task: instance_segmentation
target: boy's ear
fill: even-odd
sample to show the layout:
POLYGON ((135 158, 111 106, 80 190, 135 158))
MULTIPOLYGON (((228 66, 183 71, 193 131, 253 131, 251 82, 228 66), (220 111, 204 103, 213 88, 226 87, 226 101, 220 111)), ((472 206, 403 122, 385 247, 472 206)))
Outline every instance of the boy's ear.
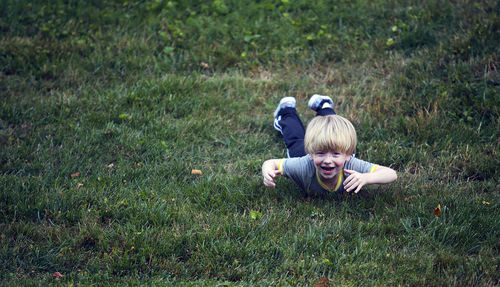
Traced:
POLYGON ((352 156, 353 155, 348 154, 346 158, 346 162, 349 162, 351 160, 352 156))

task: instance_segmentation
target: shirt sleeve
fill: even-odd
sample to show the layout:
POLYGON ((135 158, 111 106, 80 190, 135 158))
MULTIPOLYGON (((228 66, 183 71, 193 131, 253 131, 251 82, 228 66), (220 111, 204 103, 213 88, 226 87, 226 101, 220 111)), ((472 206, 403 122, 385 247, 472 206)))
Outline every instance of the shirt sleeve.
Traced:
POLYGON ((347 169, 356 171, 362 173, 369 173, 375 171, 378 166, 379 165, 375 164, 365 161, 355 158, 353 154, 350 161, 345 164, 344 168, 347 169))
POLYGON ((304 190, 307 190, 310 183, 311 176, 314 172, 314 165, 312 161, 308 155, 302 157, 296 158, 289 158, 280 160, 279 167, 285 177, 289 178, 296 184, 304 190))

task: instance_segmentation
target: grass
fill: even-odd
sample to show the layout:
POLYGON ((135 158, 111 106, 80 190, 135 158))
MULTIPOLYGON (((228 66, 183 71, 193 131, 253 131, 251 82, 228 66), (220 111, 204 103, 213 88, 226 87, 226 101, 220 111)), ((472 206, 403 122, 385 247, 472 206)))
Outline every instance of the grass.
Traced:
POLYGON ((4 1, 0 3, 0 94, 0 262, 1 285, 101 285, 270 286, 312 286, 325 276, 333 286, 384 285, 425 286, 499 286, 499 138, 500 76, 499 72, 500 6, 497 1, 323 1, 183 1, 4 1), (360 195, 306 197, 291 183, 280 177, 276 190, 263 187, 259 169, 265 159, 286 156, 283 143, 271 125, 275 105, 284 95, 297 97, 298 111, 306 122, 314 115, 304 106, 312 92, 332 95, 338 113, 352 120, 359 133, 358 157, 397 169, 398 181, 388 185, 367 187, 360 195), (442 207, 440 217, 432 213, 438 204, 442 207), (62 279, 51 279, 55 271, 64 274, 62 279), (203 175, 191 175, 191 169, 202 169, 203 175))

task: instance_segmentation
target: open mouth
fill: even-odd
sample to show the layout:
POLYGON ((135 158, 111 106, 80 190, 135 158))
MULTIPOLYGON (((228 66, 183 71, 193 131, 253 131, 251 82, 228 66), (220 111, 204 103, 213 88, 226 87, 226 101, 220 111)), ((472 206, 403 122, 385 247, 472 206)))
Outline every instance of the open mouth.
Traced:
POLYGON ((334 167, 321 167, 323 173, 326 174, 332 174, 334 170, 334 167))

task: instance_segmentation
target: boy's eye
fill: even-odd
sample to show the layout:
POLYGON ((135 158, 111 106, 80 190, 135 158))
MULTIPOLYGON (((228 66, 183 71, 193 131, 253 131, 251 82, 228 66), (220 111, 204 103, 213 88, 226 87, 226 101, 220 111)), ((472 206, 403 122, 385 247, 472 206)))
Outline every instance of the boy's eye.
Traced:
MULTIPOLYGON (((320 151, 321 152, 314 152, 315 156, 322 158, 326 156, 327 156, 328 152, 324 152, 320 151)), ((332 152, 330 153, 331 157, 337 158, 342 155, 341 154, 340 152, 332 152)))

